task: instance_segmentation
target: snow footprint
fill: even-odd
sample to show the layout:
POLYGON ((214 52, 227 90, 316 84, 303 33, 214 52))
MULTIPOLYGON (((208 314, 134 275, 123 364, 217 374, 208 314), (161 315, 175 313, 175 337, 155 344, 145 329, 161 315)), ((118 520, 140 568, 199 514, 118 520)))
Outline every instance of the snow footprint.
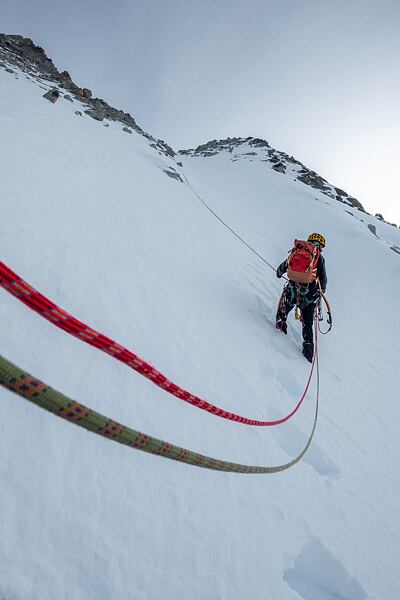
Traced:
MULTIPOLYGON (((340 470, 335 464, 317 444, 313 441, 309 449, 301 460, 310 465, 319 475, 331 478, 336 478, 340 474, 340 470)), ((289 456, 294 456, 299 452, 299 448, 304 447, 308 438, 308 434, 305 434, 292 424, 286 423, 284 430, 275 429, 273 433, 278 444, 289 456)))
MULTIPOLYGON (((297 454, 300 448, 305 446, 309 434, 305 434, 290 422, 287 422, 284 428, 275 428, 273 432, 275 439, 278 444, 288 455, 293 456, 297 454)), ((335 464, 317 444, 313 442, 302 460, 313 468, 319 475, 333 478, 338 476, 340 472, 339 468, 335 464)), ((303 390, 288 369, 281 367, 276 374, 276 378, 279 382, 284 390, 293 398, 300 398, 303 390)), ((281 418, 283 415, 280 410, 275 418, 281 418)))
POLYGON ((322 544, 319 540, 313 539, 309 544, 305 545, 295 560, 292 568, 287 569, 283 574, 283 579, 303 600, 367 600, 367 595, 361 585, 355 577, 350 576, 340 561, 333 556, 322 544))

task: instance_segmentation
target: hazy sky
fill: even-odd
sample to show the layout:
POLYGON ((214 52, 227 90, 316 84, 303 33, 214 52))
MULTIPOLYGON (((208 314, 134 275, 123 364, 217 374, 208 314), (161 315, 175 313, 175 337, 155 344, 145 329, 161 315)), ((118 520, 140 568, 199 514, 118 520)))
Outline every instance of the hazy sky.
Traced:
POLYGON ((386 219, 400 223, 400 196, 396 180, 400 155, 400 0, 107 0, 0 0, 0 32, 26 35, 43 47, 60 70, 67 69, 76 83, 91 89, 95 95, 131 113, 145 130, 166 141, 176 149, 196 146, 210 139, 251 135, 264 138, 273 146, 294 156, 336 185, 358 198, 369 212, 381 212, 386 219))

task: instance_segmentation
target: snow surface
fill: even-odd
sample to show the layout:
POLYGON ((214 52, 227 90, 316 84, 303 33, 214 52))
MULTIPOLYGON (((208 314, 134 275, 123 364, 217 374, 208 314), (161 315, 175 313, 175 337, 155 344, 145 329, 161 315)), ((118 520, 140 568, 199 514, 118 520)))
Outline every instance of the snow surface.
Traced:
MULTIPOLYGON (((209 158, 177 156, 191 185, 218 213, 274 265, 285 258, 294 238, 319 230, 327 237, 328 296, 333 307, 334 331, 320 340, 321 408, 314 444, 299 465, 278 475, 239 475, 206 471, 122 447, 58 419, 0 388, 0 600, 117 600, 121 599, 211 600, 268 599, 291 600, 394 600, 399 598, 398 556, 400 535, 398 446, 399 400, 399 326, 400 258, 389 246, 400 246, 400 231, 324 195, 254 157, 233 162, 225 151, 209 158), (367 227, 374 224, 379 240, 367 227)), ((185 388, 226 409, 255 419, 283 416, 294 406, 304 387, 310 367, 300 354, 301 337, 298 325, 291 319, 287 338, 274 330, 274 316, 282 282, 206 210, 188 187, 163 173, 170 167, 181 170, 174 160, 158 153, 141 134, 124 132, 120 123, 98 123, 83 113, 82 104, 61 98, 54 106, 41 97, 46 87, 17 71, 13 75, 0 68, 0 221, 1 259, 40 291, 81 320, 127 346, 185 388)), ((1 354, 62 392, 127 425, 202 453, 237 462, 266 465, 285 463, 301 450, 312 427, 315 387, 294 419, 278 428, 254 428, 222 420, 180 401, 110 357, 58 330, 0 288, 1 354)))

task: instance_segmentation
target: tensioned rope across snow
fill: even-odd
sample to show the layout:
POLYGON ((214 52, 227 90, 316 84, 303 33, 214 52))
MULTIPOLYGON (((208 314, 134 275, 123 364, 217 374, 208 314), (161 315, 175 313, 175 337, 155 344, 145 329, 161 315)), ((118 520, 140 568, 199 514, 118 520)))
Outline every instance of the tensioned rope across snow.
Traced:
MULTIPOLYGON (((256 256, 270 268, 276 273, 276 268, 272 265, 256 250, 247 242, 216 212, 211 207, 195 190, 189 181, 182 169, 181 173, 185 180, 191 191, 200 201, 211 214, 228 230, 256 256)), ((331 309, 328 301, 325 295, 320 288, 321 296, 326 306, 328 313, 328 323, 329 327, 327 331, 323 332, 318 325, 319 332, 324 335, 330 332, 332 328, 332 322, 331 309)), ((282 279, 288 281, 288 277, 282 276, 282 279)))
MULTIPOLYGON (((228 230, 255 255, 270 268, 276 273, 276 268, 272 265, 256 250, 247 242, 221 217, 214 211, 211 207, 195 190, 189 181, 187 177, 182 170, 181 173, 193 194, 195 195, 210 213, 228 230)), ((282 278, 287 279, 286 276, 282 278)))
POLYGON ((315 416, 311 432, 304 448, 294 459, 287 463, 275 466, 255 466, 239 464, 221 460, 199 454, 152 437, 122 425, 67 397, 0 356, 0 385, 12 391, 40 407, 87 430, 127 446, 160 456, 202 468, 213 470, 246 474, 267 474, 280 472, 290 468, 300 461, 309 448, 316 428, 318 413, 319 389, 319 367, 317 349, 316 345, 316 360, 317 384, 315 416))
POLYGON ((62 309, 37 291, 2 262, 0 260, 0 285, 27 306, 58 327, 66 332, 114 357, 150 380, 156 385, 180 399, 190 404, 217 416, 223 418, 248 425, 259 426, 274 426, 286 422, 297 412, 307 394, 313 373, 315 362, 315 354, 305 389, 295 408, 287 415, 280 419, 271 421, 250 419, 225 410, 206 401, 198 396, 192 394, 171 381, 154 367, 121 345, 78 320, 62 309))

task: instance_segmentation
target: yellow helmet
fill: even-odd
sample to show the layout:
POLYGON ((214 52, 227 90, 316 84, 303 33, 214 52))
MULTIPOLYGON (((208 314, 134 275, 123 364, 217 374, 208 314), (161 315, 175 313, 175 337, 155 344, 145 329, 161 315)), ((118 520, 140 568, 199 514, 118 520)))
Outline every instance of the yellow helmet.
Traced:
POLYGON ((326 243, 324 236, 322 234, 316 233, 314 232, 309 235, 307 241, 313 242, 317 242, 322 246, 320 247, 325 247, 326 243))

